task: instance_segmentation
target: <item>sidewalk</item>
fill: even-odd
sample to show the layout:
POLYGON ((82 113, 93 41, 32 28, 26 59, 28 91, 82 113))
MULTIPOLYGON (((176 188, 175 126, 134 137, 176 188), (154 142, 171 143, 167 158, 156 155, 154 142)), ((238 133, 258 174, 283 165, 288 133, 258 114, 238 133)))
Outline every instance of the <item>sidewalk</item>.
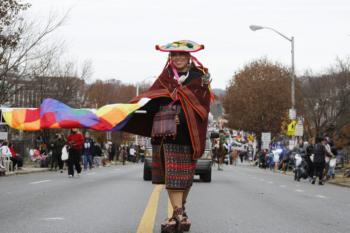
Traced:
POLYGON ((18 175, 34 173, 41 172, 49 171, 49 168, 43 168, 27 167, 22 167, 22 168, 15 171, 7 172, 6 171, 6 176, 18 175))
POLYGON ((344 187, 346 187, 350 188, 350 178, 345 178, 345 177, 338 175, 340 176, 336 176, 335 179, 334 179, 327 181, 328 183, 344 187))
MULTIPOLYGON (((20 168, 22 169, 17 169, 16 171, 6 172, 6 175, 4 176, 10 176, 17 175, 28 174, 32 173, 43 172, 50 171, 50 168, 38 168, 33 166, 27 165, 27 166, 20 168)), ((103 167, 117 166, 123 166, 122 162, 118 161, 116 161, 114 162, 103 167)), ((124 165, 132 164, 132 163, 128 161, 124 163, 126 164, 124 165)), ((104 166, 100 166, 102 167, 104 166)))
MULTIPOLYGON (((343 171, 339 172, 336 174, 335 179, 331 179, 325 182, 334 185, 350 188, 350 178, 343 177, 343 171)), ((285 174, 285 175, 294 176, 294 175, 293 171, 287 171, 285 174)), ((279 171, 275 173, 283 174, 283 173, 279 171)), ((251 164, 248 165, 256 167, 255 166, 251 164)))

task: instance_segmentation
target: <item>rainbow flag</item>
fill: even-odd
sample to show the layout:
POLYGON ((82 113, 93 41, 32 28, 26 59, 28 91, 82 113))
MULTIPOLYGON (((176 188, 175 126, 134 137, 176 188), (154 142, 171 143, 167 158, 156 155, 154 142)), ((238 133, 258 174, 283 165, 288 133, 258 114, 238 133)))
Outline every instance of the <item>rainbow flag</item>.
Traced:
POLYGON ((139 102, 131 104, 112 104, 106 105, 98 109, 75 109, 57 100, 48 98, 43 101, 39 108, 2 108, 2 114, 7 124, 12 128, 27 131, 37 131, 43 129, 75 128, 87 128, 100 131, 117 130, 121 129, 135 112, 146 104, 150 99, 146 98, 142 98, 139 102))

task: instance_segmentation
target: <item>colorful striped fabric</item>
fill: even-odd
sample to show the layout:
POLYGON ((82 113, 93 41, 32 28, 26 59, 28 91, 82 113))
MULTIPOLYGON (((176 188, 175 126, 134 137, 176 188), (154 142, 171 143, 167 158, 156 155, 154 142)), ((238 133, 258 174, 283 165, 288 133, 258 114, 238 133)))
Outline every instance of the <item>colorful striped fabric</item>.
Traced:
POLYGON ((55 99, 45 99, 39 108, 2 108, 2 114, 7 124, 11 127, 19 130, 30 131, 35 131, 43 129, 74 128, 87 128, 100 131, 117 130, 123 127, 130 118, 133 113, 145 105, 150 99, 146 98, 142 98, 139 102, 131 104, 114 104, 106 105, 98 109, 74 109, 55 99))

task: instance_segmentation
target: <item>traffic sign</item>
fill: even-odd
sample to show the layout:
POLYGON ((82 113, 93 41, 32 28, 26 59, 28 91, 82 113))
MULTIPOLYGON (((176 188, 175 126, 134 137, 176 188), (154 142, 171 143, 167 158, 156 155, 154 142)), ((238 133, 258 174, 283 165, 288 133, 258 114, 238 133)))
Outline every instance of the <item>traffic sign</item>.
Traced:
POLYGON ((269 132, 265 132, 267 133, 262 133, 261 140, 262 138, 262 149, 269 149, 269 147, 271 140, 271 133, 269 132))

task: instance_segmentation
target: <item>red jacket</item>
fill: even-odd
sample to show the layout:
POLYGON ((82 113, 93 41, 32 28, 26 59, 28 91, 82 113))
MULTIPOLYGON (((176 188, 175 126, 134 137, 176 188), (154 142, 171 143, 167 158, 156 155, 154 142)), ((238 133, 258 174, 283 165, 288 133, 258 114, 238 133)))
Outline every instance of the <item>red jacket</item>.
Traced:
POLYGON ((83 135, 80 133, 74 133, 70 134, 67 138, 67 144, 71 145, 73 149, 74 149, 82 150, 83 149, 84 139, 83 135))
POLYGON ((16 152, 13 146, 9 147, 9 148, 13 158, 17 157, 16 156, 16 152))

